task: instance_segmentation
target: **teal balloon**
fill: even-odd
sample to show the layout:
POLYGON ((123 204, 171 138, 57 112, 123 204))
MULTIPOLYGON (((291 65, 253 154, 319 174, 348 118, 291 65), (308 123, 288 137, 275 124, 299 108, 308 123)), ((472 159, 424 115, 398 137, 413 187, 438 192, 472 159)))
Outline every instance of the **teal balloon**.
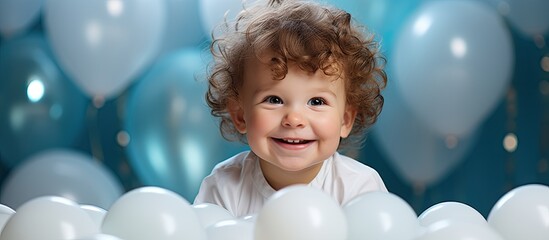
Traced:
POLYGON ((143 184, 162 187, 178 193, 192 203, 197 193, 202 179, 211 172, 214 165, 239 151, 238 145, 227 143, 220 135, 217 122, 211 115, 204 98, 207 85, 204 80, 207 63, 199 49, 190 48, 176 51, 162 57, 151 68, 136 84, 129 92, 124 120, 124 126, 130 137, 130 141, 126 149, 128 154, 130 164, 143 184))
POLYGON ((165 33, 161 47, 161 52, 162 54, 176 50, 183 47, 194 46, 200 45, 202 41, 208 39, 209 33, 203 32, 203 24, 200 20, 201 14, 199 10, 199 0, 167 0, 166 26, 165 33))
POLYGON ((3 37, 8 38, 12 37, 19 34, 22 34, 29 29, 36 23, 39 18, 42 6, 43 0, 32 0, 28 1, 10 0, 0 0, 0 33, 3 37))
POLYGON ((12 167, 27 157, 42 150, 55 147, 70 147, 81 131, 85 117, 87 104, 87 99, 63 73, 58 66, 51 52, 49 47, 41 33, 34 33, 11 39, 1 43, 0 49, 0 158, 5 166, 12 167))

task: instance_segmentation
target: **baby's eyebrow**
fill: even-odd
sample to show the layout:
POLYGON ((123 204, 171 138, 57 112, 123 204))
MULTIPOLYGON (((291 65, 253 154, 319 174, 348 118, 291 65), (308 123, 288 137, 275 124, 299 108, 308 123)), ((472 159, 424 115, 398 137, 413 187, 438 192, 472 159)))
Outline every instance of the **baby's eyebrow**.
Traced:
POLYGON ((323 91, 319 91, 319 93, 326 93, 330 95, 335 98, 337 98, 337 94, 335 93, 331 90, 321 90, 323 91))
POLYGON ((262 93, 267 91, 273 88, 259 88, 255 89, 252 93, 254 95, 262 94, 262 93))

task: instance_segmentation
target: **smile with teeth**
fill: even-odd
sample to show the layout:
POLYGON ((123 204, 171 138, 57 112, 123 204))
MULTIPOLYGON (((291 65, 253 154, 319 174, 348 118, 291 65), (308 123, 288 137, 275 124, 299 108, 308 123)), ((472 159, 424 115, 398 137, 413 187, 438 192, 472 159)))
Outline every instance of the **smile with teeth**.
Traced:
POLYGON ((294 139, 274 139, 280 142, 291 144, 305 144, 310 142, 311 140, 294 139))

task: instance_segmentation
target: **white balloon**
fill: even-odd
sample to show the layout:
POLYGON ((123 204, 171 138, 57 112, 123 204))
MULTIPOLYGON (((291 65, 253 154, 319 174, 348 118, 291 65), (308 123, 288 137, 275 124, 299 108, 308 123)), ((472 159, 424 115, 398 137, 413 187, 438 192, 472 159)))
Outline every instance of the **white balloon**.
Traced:
POLYGON ((75 240, 123 240, 119 238, 118 237, 106 234, 98 233, 100 234, 95 234, 95 235, 82 238, 74 239, 75 240))
POLYGON ((248 215, 238 218, 241 219, 242 219, 242 220, 251 222, 255 224, 257 218, 257 214, 251 214, 253 215, 248 215))
POLYGON ((166 189, 158 187, 149 186, 137 188, 126 193, 117 200, 108 211, 102 223, 102 233, 113 235, 124 239, 135 240, 179 240, 183 239, 202 240, 206 240, 207 238, 205 230, 201 225, 197 215, 192 208, 188 201, 176 193, 166 189))
POLYGON ((16 212, 14 211, 16 210, 12 210, 14 209, 10 207, 3 204, 0 204, 0 214, 5 214, 10 215, 16 212))
POLYGON ((155 59, 160 49, 160 44, 163 40, 166 17, 165 1, 135 0, 131 1, 111 0, 81 1, 65 0, 50 0, 45 2, 44 11, 44 19, 47 36, 60 65, 85 93, 92 97, 100 96, 104 98, 115 97, 122 91, 155 59))
POLYGON ((20 206, 8 221, 4 227, 0 235, 0 240, 41 240, 46 239, 67 240, 94 235, 98 233, 97 229, 93 221, 85 211, 81 209, 77 203, 69 199, 55 196, 43 196, 31 200, 20 206))
POLYGON ((208 240, 254 240, 254 223, 240 219, 232 219, 230 220, 223 220, 216 223, 208 226, 206 230, 208 236, 208 240))
POLYGON ((0 0, 0 33, 5 37, 11 37, 18 33, 22 33, 35 23, 40 15, 42 9, 42 5, 44 0, 0 0))
POLYGON ((449 202, 442 202, 434 205, 422 212, 418 218, 419 222, 422 226, 428 226, 434 223, 442 220, 446 220, 466 222, 477 224, 487 224, 487 222, 483 216, 474 208, 464 203, 448 201, 449 202))
POLYGON ((418 118, 443 135, 467 136, 483 121, 487 118, 501 100, 510 84, 514 61, 513 43, 509 31, 502 18, 492 9, 477 1, 469 0, 443 0, 426 2, 405 26, 398 37, 392 59, 395 72, 395 81, 405 101, 418 118))
POLYGON ((218 205, 210 203, 203 203, 201 204, 192 205, 193 210, 195 211, 203 227, 206 228, 210 225, 223 220, 229 220, 235 218, 229 211, 222 207, 218 205))
POLYGON ((81 209, 83 209, 91 218, 95 224, 99 233, 101 230, 101 228, 102 222, 107 212, 105 209, 92 205, 80 205, 81 209))
POLYGON ((533 240, 546 240, 549 235, 549 186, 538 184, 527 184, 513 189, 501 197, 493 207, 490 212, 487 219, 488 223, 507 240, 520 240, 524 239, 533 240))
POLYGON ((360 195, 351 200, 343 206, 343 210, 347 219, 349 236, 347 240, 373 239, 394 240, 402 240, 413 239, 419 231, 419 224, 416 213, 408 203, 398 196, 392 193, 379 191, 369 192, 360 195))
POLYGON ((22 204, 27 201, 40 196, 51 195, 59 196, 70 199, 80 204, 88 204, 97 206, 106 209, 123 194, 123 186, 110 171, 90 156, 77 151, 66 149, 50 149, 31 156, 15 168, 8 176, 4 182, 0 199, 2 203, 16 209, 22 204))
POLYGON ((4 226, 9 219, 15 212, 13 209, 5 205, 1 204, 0 205, 0 232, 1 232, 4 226))
POLYGON ((330 196, 318 189, 302 185, 294 185, 281 189, 269 198, 258 214, 255 225, 255 231, 254 235, 256 240, 343 240, 347 239, 347 223, 342 210, 337 202, 330 196))
POLYGON ((413 240, 508 240, 502 238, 498 233, 487 224, 480 224, 469 222, 446 220, 442 220, 432 224, 425 228, 425 231, 421 232, 419 236, 413 240))

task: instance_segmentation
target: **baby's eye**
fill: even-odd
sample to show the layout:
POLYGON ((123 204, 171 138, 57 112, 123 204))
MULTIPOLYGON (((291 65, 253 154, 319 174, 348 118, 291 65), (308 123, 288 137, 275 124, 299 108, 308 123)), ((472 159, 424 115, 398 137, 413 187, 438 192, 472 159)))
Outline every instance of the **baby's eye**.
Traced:
POLYGON ((264 102, 266 102, 272 104, 282 104, 283 102, 281 98, 276 96, 269 96, 265 98, 264 102))
POLYGON ((316 106, 325 105, 326 103, 326 101, 322 98, 316 97, 311 99, 310 99, 308 103, 309 105, 316 106))

